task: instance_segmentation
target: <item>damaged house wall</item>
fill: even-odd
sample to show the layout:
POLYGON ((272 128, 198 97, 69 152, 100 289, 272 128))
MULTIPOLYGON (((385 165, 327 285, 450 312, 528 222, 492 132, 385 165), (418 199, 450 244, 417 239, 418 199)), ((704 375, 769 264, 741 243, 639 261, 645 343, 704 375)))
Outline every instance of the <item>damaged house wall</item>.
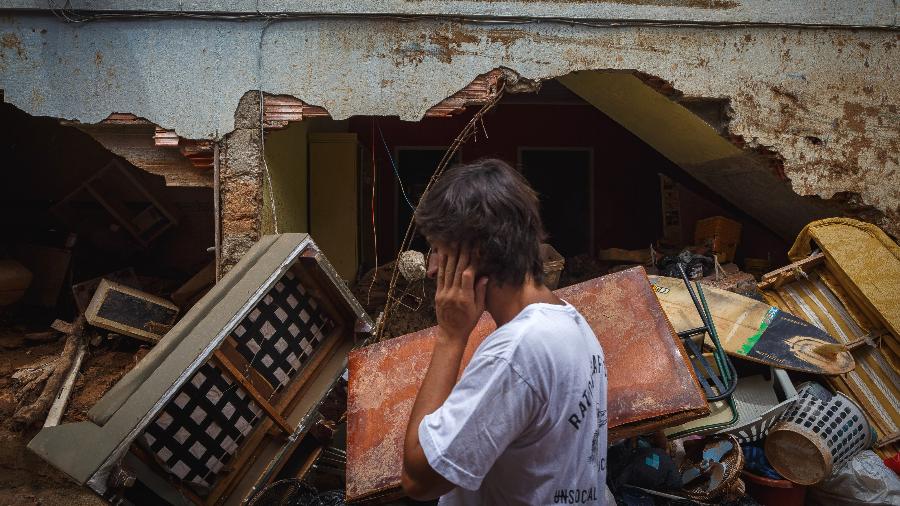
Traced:
MULTIPOLYGON (((802 2, 780 9, 763 2, 658 2, 650 6, 621 2, 466 2, 437 6, 438 2, 415 2, 432 17, 399 18, 366 16, 373 4, 365 2, 330 7, 351 16, 258 19, 114 18, 68 23, 48 12, 13 12, 0 20, 0 84, 6 100, 30 114, 97 123, 115 112, 128 112, 189 139, 221 140, 223 256, 231 264, 262 231, 262 174, 258 94, 250 90, 297 97, 306 103, 323 106, 335 120, 357 115, 395 115, 415 121, 434 105, 469 84, 477 76, 501 66, 529 80, 553 78, 581 70, 628 70, 656 78, 685 98, 712 98, 728 103, 727 138, 746 151, 762 151, 777 162, 796 194, 838 199, 870 212, 865 216, 895 236, 900 234, 900 178, 898 174, 900 82, 897 70, 899 37, 894 2, 870 2, 861 7, 837 1, 802 2), (511 15, 511 5, 519 5, 517 19, 467 20, 446 11, 456 7, 463 16, 480 16, 492 9, 500 16, 511 15)), ((391 2, 380 7, 404 14, 411 2, 391 2)), ((279 2, 263 2, 262 13, 286 10, 279 2)), ((83 4, 101 11, 110 7, 103 1, 83 4)), ((169 2, 154 2, 159 11, 169 11, 169 2)), ((305 1, 290 4, 300 12, 305 1)))

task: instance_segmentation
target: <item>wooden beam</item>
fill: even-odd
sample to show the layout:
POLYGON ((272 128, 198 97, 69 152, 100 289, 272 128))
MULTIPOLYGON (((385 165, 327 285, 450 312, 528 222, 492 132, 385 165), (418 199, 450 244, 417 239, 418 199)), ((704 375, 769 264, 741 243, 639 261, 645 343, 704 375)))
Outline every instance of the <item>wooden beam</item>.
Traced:
POLYGON ((261 393, 260 394, 221 351, 217 350, 213 354, 216 360, 226 371, 231 376, 252 396, 255 401, 285 434, 290 435, 293 431, 288 423, 275 409, 261 393))

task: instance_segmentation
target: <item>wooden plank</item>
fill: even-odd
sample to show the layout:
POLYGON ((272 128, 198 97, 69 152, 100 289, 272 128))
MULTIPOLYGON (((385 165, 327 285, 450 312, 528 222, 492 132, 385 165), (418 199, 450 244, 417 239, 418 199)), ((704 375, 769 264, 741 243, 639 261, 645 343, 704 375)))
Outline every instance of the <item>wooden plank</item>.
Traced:
POLYGON ((345 326, 338 326, 330 335, 326 337, 307 364, 293 379, 286 389, 281 393, 277 401, 278 409, 282 412, 287 412, 292 411, 296 403, 303 397, 302 394, 306 388, 306 383, 311 379, 318 375, 320 367, 332 356, 334 352, 339 346, 342 340, 348 338, 344 337, 346 328, 345 326))
POLYGON ((787 282, 797 279, 798 271, 806 272, 823 261, 825 257, 823 253, 817 253, 800 261, 792 263, 788 265, 765 274, 762 277, 762 281, 757 285, 759 290, 763 290, 771 288, 776 288, 787 282))
POLYGON ((163 336, 153 331, 149 323, 154 323, 169 326, 173 325, 179 312, 178 307, 164 299, 130 287, 102 279, 85 313, 86 320, 92 325, 155 343, 163 336))
POLYGON ((266 417, 241 446, 234 457, 222 472, 227 474, 222 477, 207 496, 205 501, 198 504, 214 505, 222 503, 232 495, 235 487, 255 459, 262 448, 264 440, 272 437, 270 430, 277 427, 272 418, 266 417))
POLYGON ((74 386, 75 381, 80 371, 81 367, 87 348, 87 342, 81 338, 71 367, 66 377, 60 390, 51 406, 45 421, 42 427, 53 427, 59 424, 63 416, 74 386))
POLYGON ((293 430, 287 422, 276 410, 262 394, 257 390, 228 358, 221 351, 217 350, 214 353, 216 361, 227 371, 229 375, 241 385, 251 396, 254 400, 285 434, 291 434, 293 430))
POLYGON ((267 399, 271 399, 276 389, 254 368, 245 359, 236 349, 236 341, 230 336, 228 336, 222 346, 218 349, 217 353, 222 353, 238 370, 244 371, 244 375, 251 385, 261 393, 267 399))
MULTIPOLYGON (((854 368, 853 356, 845 350, 832 354, 822 354, 816 351, 821 345, 834 345, 840 342, 824 330, 802 319, 803 313, 790 313, 741 295, 705 285, 703 292, 711 309, 712 317, 725 352, 738 358, 757 362, 779 368, 817 374, 834 375, 844 373, 854 368)), ((677 330, 682 331, 699 327, 702 323, 686 287, 682 280, 663 276, 650 276, 650 280, 667 316, 677 330)))

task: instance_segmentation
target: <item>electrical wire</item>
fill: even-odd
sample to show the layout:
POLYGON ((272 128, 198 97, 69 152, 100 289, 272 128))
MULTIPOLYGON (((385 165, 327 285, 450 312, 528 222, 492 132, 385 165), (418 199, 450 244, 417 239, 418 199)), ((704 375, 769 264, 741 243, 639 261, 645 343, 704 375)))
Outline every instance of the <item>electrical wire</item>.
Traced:
POLYGON ((375 117, 372 118, 371 147, 372 192, 371 195, 371 218, 374 252, 374 268, 372 277, 367 294, 367 307, 371 305, 371 293, 377 277, 378 258, 377 232, 375 211, 376 203, 376 188, 377 168, 375 150, 375 117))
MULTIPOLYGON (((399 186, 402 196, 412 211, 415 211, 415 205, 413 205, 406 191, 401 177, 399 173, 398 167, 393 158, 390 150, 384 136, 380 125, 377 125, 378 130, 383 144, 399 186)), ((374 138, 373 143, 374 145, 374 138)))
MULTIPOLYGON (((485 114, 495 107, 504 94, 505 90, 505 83, 501 83, 495 95, 488 101, 473 115, 450 145, 438 165, 428 182, 419 201, 425 198, 434 184, 441 176, 461 146, 474 137, 478 124, 482 121, 485 114)), ((393 295, 396 289, 399 276, 399 262, 395 262, 382 315, 376 325, 374 341, 378 342, 384 339, 384 330, 393 308, 394 299, 393 295)), ((411 244, 415 229, 415 220, 411 220, 401 243, 400 252, 405 251, 411 244)))

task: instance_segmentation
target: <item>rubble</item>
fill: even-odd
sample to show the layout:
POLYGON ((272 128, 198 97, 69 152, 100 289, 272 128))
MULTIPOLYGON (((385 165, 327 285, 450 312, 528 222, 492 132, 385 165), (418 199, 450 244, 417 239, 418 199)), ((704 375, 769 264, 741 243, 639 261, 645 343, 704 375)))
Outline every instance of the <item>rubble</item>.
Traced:
POLYGON ((16 409, 11 418, 13 423, 20 428, 27 428, 46 415, 57 396, 69 372, 76 360, 80 342, 83 338, 85 321, 81 319, 73 325, 73 332, 68 335, 61 355, 51 362, 32 367, 21 369, 11 376, 19 385, 19 400, 16 409))
POLYGON ((407 281, 418 281, 424 279, 427 269, 425 256, 420 252, 412 250, 408 250, 400 254, 397 263, 400 272, 407 281))

